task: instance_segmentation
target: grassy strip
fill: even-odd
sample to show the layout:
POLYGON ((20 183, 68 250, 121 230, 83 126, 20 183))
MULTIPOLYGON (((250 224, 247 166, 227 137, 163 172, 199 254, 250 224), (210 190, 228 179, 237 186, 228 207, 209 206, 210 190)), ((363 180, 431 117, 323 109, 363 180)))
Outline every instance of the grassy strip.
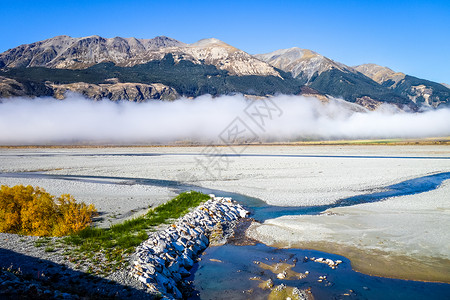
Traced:
POLYGON ((293 145, 293 146, 297 145, 301 146, 305 145, 320 146, 345 145, 446 145, 450 144, 450 137, 434 137, 432 138, 410 139, 390 139, 368 140, 361 139, 359 140, 330 140, 322 141, 316 140, 304 141, 300 141, 289 143, 274 143, 270 145, 287 145, 285 146, 293 145))
POLYGON ((73 262, 88 259, 98 263, 98 253, 103 253, 107 260, 108 264, 103 265, 101 270, 89 270, 95 273, 108 273, 122 267, 124 263, 124 255, 133 252, 136 246, 148 238, 147 231, 159 225, 167 223, 184 215, 192 208, 209 199, 209 196, 195 191, 183 193, 169 201, 149 211, 146 215, 122 222, 124 223, 112 225, 109 229, 90 227, 63 239, 67 244, 74 246, 74 250, 66 253, 73 262))

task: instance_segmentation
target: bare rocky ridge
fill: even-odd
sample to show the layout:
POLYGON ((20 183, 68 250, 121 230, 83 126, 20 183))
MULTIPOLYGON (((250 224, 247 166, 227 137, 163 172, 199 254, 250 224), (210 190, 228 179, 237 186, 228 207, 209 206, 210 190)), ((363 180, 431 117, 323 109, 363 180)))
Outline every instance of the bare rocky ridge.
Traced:
POLYGON ((383 102, 375 100, 369 97, 365 96, 363 97, 357 98, 356 102, 355 103, 360 105, 371 111, 373 111, 377 109, 383 102))
POLYGON ((26 94, 26 89, 24 85, 13 79, 8 78, 1 76, 0 77, 0 97, 5 98, 15 96, 25 96, 26 94))
POLYGON ((0 68, 35 67, 44 67, 66 69, 83 69, 98 63, 110 61, 119 64, 127 64, 124 62, 142 55, 148 51, 156 50, 161 48, 170 47, 178 47, 186 45, 177 40, 162 36, 151 39, 121 38, 123 37, 105 38, 96 35, 87 37, 75 38, 63 35, 30 44, 22 45, 0 54, 0 68))
POLYGON ((61 100, 66 98, 68 92, 78 93, 90 99, 99 100, 106 98, 115 101, 122 100, 140 102, 152 99, 172 101, 180 97, 175 89, 159 83, 148 84, 134 83, 123 83, 115 82, 104 84, 90 84, 82 82, 67 84, 57 84, 50 82, 42 83, 34 83, 32 82, 22 83, 16 80, 0 76, 0 98, 17 97, 27 97, 31 94, 37 96, 50 96, 61 100))
POLYGON ((48 83, 54 89, 54 97, 58 99, 64 99, 69 91, 81 94, 91 99, 98 100, 105 98, 107 98, 113 101, 122 100, 141 102, 151 99, 167 100, 171 101, 179 98, 179 94, 172 88, 159 83, 150 84, 130 83, 97 84, 90 84, 82 82, 77 83, 67 84, 56 84, 48 83))
POLYGON ((14 79, 9 78, 0 76, 0 98, 4 98, 22 96, 26 96, 26 97, 31 95, 36 96, 53 96, 53 91, 50 87, 43 83, 31 82, 20 82, 14 79))

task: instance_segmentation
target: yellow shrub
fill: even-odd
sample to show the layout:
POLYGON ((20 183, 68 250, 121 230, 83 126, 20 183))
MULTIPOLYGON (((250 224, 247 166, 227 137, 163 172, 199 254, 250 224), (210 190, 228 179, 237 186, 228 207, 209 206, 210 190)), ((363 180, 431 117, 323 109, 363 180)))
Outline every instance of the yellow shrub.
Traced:
POLYGON ((58 207, 58 212, 59 210, 57 225, 54 229, 54 236, 60 236, 69 234, 73 232, 77 232, 85 228, 91 223, 91 218, 98 213, 95 208, 92 204, 88 205, 84 203, 76 203, 75 199, 71 195, 67 194, 63 194, 57 199, 58 207))
POLYGON ((18 185, 13 187, 1 186, 0 191, 0 232, 18 233, 22 234, 42 236, 61 236, 70 234, 83 229, 91 224, 92 218, 97 212, 94 206, 83 203, 77 203, 71 195, 65 194, 56 199, 42 188, 29 186, 18 185))
POLYGON ((45 190, 39 188, 35 188, 32 194, 32 199, 22 204, 21 217, 22 233, 29 235, 37 235, 39 236, 50 235, 55 222, 55 213, 57 210, 53 198, 50 194, 46 193, 45 190))
POLYGON ((30 186, 25 187, 23 186, 17 186, 10 188, 7 186, 1 186, 0 191, 0 232, 19 232, 21 229, 21 210, 23 203, 25 203, 32 200, 32 196, 33 188, 30 186))

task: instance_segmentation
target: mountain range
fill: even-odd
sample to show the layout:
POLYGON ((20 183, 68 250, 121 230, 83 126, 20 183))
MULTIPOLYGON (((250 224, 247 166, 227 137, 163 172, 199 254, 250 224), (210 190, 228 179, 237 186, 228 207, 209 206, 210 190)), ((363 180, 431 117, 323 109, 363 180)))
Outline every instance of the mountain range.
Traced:
POLYGON ((279 94, 306 95, 325 100, 329 97, 337 97, 363 106, 372 110, 384 102, 391 103, 403 108, 417 110, 423 106, 435 108, 450 105, 450 88, 446 85, 414 77, 374 64, 366 64, 352 67, 335 61, 310 50, 298 48, 284 49, 265 54, 251 55, 220 40, 212 38, 188 44, 163 36, 147 39, 125 38, 105 38, 98 36, 75 38, 67 36, 59 36, 45 40, 19 46, 0 54, 0 97, 25 96, 51 96, 63 100, 68 91, 79 93, 96 100, 107 98, 114 100, 144 101, 150 99, 172 100, 182 97, 194 97, 205 94, 217 95, 240 93, 246 95, 265 96, 279 94))

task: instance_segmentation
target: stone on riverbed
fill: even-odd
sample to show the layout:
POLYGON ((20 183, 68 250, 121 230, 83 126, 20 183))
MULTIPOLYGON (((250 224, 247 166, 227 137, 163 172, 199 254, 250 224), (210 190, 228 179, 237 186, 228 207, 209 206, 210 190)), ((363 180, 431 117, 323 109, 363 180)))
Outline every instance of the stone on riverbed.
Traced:
POLYGON ((339 266, 338 265, 342 263, 342 262, 343 261, 339 260, 334 261, 330 259, 318 258, 314 258, 309 259, 315 262, 323 263, 328 265, 330 268, 335 269, 339 266))

